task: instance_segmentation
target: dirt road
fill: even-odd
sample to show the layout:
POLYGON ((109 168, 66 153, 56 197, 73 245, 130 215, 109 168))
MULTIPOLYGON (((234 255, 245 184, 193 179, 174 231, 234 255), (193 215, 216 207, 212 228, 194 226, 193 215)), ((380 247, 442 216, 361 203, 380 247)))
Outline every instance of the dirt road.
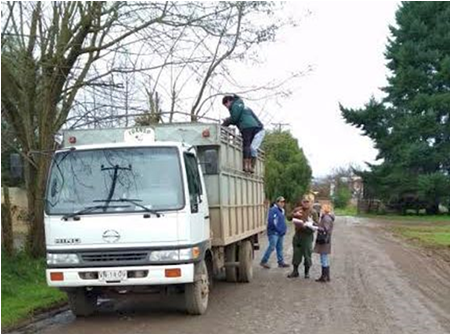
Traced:
MULTIPOLYGON (((396 240, 382 229, 377 222, 365 219, 341 217, 337 219, 333 243, 332 270, 332 284, 323 284, 301 278, 293 280, 285 278, 289 270, 276 268, 265 270, 256 265, 262 253, 257 253, 255 264, 255 280, 250 284, 234 284, 218 282, 211 298, 208 313, 200 317, 186 316, 178 306, 178 300, 156 300, 152 296, 105 303, 98 315, 87 319, 75 319, 68 311, 46 321, 36 324, 19 333, 32 332, 51 334, 68 334, 93 333, 97 334, 140 333, 268 333, 390 333, 450 333, 450 263, 396 240)), ((320 265, 316 255, 312 276, 318 276, 320 265)), ((289 237, 285 245, 288 261, 292 257, 289 237)))

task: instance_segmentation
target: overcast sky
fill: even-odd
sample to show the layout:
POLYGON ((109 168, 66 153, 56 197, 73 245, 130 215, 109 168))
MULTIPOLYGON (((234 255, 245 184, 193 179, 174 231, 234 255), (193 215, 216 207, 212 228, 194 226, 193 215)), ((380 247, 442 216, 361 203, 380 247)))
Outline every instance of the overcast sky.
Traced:
MULTIPOLYGON (((273 127, 272 123, 280 122, 290 124, 284 129, 289 129, 298 140, 310 163, 315 177, 325 176, 335 168, 354 164, 364 167, 366 162, 374 162, 377 153, 371 140, 361 135, 360 131, 344 122, 340 114, 339 103, 347 107, 362 107, 374 95, 377 99, 383 95, 379 88, 387 84, 386 78, 389 73, 386 68, 384 54, 389 32, 389 25, 395 24, 395 13, 400 3, 395 1, 292 1, 285 4, 284 12, 286 17, 294 16, 302 19, 297 27, 285 28, 278 33, 276 42, 263 45, 258 51, 263 61, 259 64, 242 61, 229 66, 235 80, 244 86, 263 85, 271 79, 278 79, 286 77, 287 73, 304 70, 311 66, 313 70, 307 75, 296 81, 291 96, 281 101, 281 106, 271 98, 259 101, 245 100, 246 104, 258 114, 267 128, 273 127)), ((222 105, 219 97, 215 104, 212 116, 222 118, 228 117, 229 113, 222 105)), ((223 86, 224 92, 232 92, 239 88, 232 86, 223 86)))
MULTIPOLYGON (((360 107, 367 103, 371 96, 381 97, 380 87, 385 86, 388 72, 385 66, 384 52, 389 34, 388 26, 395 23, 395 12, 398 7, 398 2, 381 1, 328 2, 289 2, 286 9, 288 14, 294 12, 301 13, 308 9, 311 12, 298 27, 289 29, 278 36, 278 41, 265 50, 266 62, 263 67, 269 74, 303 68, 311 64, 315 70, 299 81, 299 87, 292 96, 283 102, 283 107, 276 110, 267 110, 274 116, 272 121, 290 123, 290 129, 307 155, 315 177, 325 176, 335 167, 353 163, 363 166, 365 161, 374 162, 377 153, 369 139, 362 136, 358 130, 346 124, 341 118, 338 103, 348 107, 360 107)), ((266 108, 276 108, 269 103, 266 108)))

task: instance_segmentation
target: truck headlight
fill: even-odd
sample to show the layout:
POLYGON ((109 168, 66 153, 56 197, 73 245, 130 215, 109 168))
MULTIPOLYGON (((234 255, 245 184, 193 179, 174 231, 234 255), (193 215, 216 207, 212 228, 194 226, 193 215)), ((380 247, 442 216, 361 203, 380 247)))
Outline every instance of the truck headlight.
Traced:
POLYGON ((179 260, 179 250, 168 250, 166 251, 152 251, 149 258, 150 261, 160 262, 167 261, 175 261, 179 260))
POLYGON ((55 253, 47 253, 47 264, 50 265, 57 265, 72 264, 76 264, 80 263, 79 259, 77 254, 73 254, 55 253))
POLYGON ((192 248, 188 248, 177 250, 173 250, 155 251, 151 252, 150 257, 149 255, 149 260, 154 262, 175 261, 191 260, 196 259, 200 256, 200 247, 194 247, 192 248))
POLYGON ((200 248, 198 247, 192 247, 194 248, 181 249, 180 252, 180 260, 188 260, 197 259, 200 255, 200 248))

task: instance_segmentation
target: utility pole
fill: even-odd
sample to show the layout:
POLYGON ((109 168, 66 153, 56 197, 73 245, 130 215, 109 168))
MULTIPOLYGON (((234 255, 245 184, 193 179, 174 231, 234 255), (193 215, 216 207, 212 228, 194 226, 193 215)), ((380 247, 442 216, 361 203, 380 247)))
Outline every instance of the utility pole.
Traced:
POLYGON ((278 128, 278 131, 281 132, 283 127, 285 126, 289 126, 291 124, 287 123, 283 123, 279 122, 280 123, 270 123, 273 125, 277 128, 278 128))

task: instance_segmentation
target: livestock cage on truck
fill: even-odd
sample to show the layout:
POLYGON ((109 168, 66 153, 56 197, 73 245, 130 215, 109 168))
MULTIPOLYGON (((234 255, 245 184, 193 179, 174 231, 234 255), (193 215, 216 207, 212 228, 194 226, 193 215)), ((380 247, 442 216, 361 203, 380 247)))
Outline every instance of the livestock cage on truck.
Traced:
MULTIPOLYGON (((179 142, 195 148, 203 171, 209 205, 212 246, 226 246, 248 238, 255 237, 266 229, 265 218, 266 212, 264 190, 264 152, 259 150, 254 174, 243 172, 243 156, 242 137, 233 130, 214 123, 169 123, 152 125, 156 142, 172 141, 179 142), (215 168, 208 168, 204 161, 212 158, 215 168)), ((124 128, 92 130, 69 130, 64 132, 63 146, 81 145, 123 142, 124 128)))

